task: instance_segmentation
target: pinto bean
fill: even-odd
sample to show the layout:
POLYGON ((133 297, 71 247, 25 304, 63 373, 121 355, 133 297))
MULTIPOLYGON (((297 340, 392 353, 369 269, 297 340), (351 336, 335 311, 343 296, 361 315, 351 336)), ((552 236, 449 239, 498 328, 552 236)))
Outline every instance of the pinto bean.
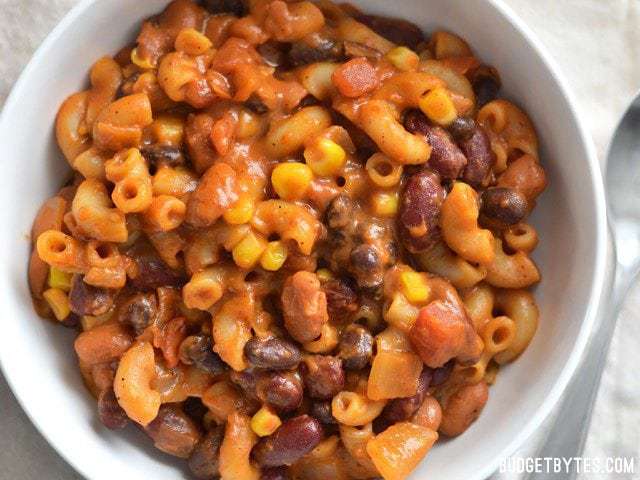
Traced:
POLYGON ((315 418, 323 424, 330 425, 334 425, 338 423, 336 419, 332 416, 332 410, 331 401, 319 401, 312 403, 311 407, 309 412, 311 416, 315 418))
POLYGON ((289 369, 296 368, 301 360, 300 350, 292 343, 279 338, 272 337, 265 339, 253 338, 245 344, 244 351, 245 355, 249 361, 254 367, 275 370, 289 369))
POLYGON ((162 165, 166 165, 172 167, 180 166, 186 164, 186 159, 182 151, 179 147, 171 145, 155 144, 144 146, 141 150, 143 157, 148 161, 150 165, 156 168, 162 165))
POLYGON ((210 336, 202 334, 198 334, 189 336, 182 341, 179 350, 180 359, 186 364, 192 364, 196 367, 204 371, 213 375, 219 375, 225 372, 227 369, 226 365, 216 353, 212 349, 212 341, 210 336))
POLYGON ((144 329, 152 323, 156 316, 157 312, 157 300, 154 293, 138 293, 130 297, 121 304, 118 309, 118 321, 132 326, 136 335, 140 335, 144 329))
POLYGON ((129 422, 129 419, 124 411, 118 403, 113 388, 108 388, 100 393, 98 397, 98 412, 99 418, 103 425, 112 430, 125 428, 129 422))
POLYGON ((80 360, 84 363, 89 365, 93 365, 112 361, 117 359, 121 356, 128 350, 132 343, 133 339, 126 326, 116 323, 107 323, 81 333, 76 339, 74 343, 75 350, 80 360))
POLYGON ((287 468, 283 466, 279 467, 275 467, 266 469, 263 470, 261 475, 260 480, 289 480, 289 476, 287 468))
POLYGON ((73 313, 82 316, 87 315, 96 316, 104 314, 112 307, 115 296, 115 291, 90 285, 84 282, 82 275, 77 274, 73 276, 69 296, 70 308, 73 313))
POLYGON ((373 337, 367 329, 360 325, 353 324, 346 328, 342 335, 339 346, 339 356, 343 361, 344 368, 350 370, 359 370, 365 368, 370 362, 373 352, 373 337))
POLYGON ((332 321, 339 322, 344 322, 350 319, 353 314, 359 309, 358 295, 347 280, 343 279, 335 279, 324 283, 322 287, 326 295, 327 301, 327 306, 329 317, 332 321))
POLYGON ((426 117, 420 110, 412 109, 405 113, 404 120, 404 124, 407 131, 425 136, 432 148, 431 156, 428 163, 429 167, 439 174, 441 178, 449 180, 457 179, 467 163, 467 159, 457 145, 453 141, 448 132, 441 127, 431 125, 426 117))
POLYGON ((344 388, 345 378, 344 370, 342 366, 342 360, 338 357, 322 355, 314 355, 306 357, 302 365, 302 370, 306 388, 310 397, 320 399, 330 399, 344 388))
POLYGON ((457 391, 448 398, 445 403, 442 414, 442 421, 440 425, 439 431, 445 435, 451 437, 459 435, 468 429, 471 424, 478 418, 488 399, 488 385, 483 381, 477 384, 464 386, 457 391))
POLYGON ((523 194, 511 188, 498 187, 488 189, 483 192, 481 197, 480 222, 491 228, 503 229, 516 224, 523 220, 528 211, 528 206, 527 201, 523 194))
POLYGON ((462 178, 465 182, 471 185, 475 188, 488 186, 491 176, 491 170, 495 162, 495 155, 491 148, 489 137, 481 126, 476 125, 474 132, 469 138, 461 141, 460 146, 468 161, 463 173, 462 178))
POLYGON ((285 280, 281 297, 285 328, 295 340, 304 343, 316 339, 321 333, 323 324, 328 321, 327 302, 325 294, 322 290, 320 282, 314 273, 303 271, 299 271, 285 280))
POLYGON ((526 198, 529 207, 533 207, 535 200, 544 190, 547 184, 546 175, 544 170, 533 156, 529 155, 524 155, 510 163, 508 167, 500 176, 497 183, 498 187, 510 188, 519 192, 526 198))
POLYGON ((445 197, 445 189, 441 186, 439 175, 426 169, 416 173, 410 177, 401 196, 398 219, 398 224, 400 235, 407 249, 413 252, 417 252, 426 250, 435 244, 441 234, 438 225, 441 207, 445 197))
POLYGON ((418 409, 422 404, 427 394, 432 376, 432 369, 427 367, 423 369, 418 381, 418 386, 416 394, 410 397, 392 399, 384 408, 381 417, 391 424, 408 420, 418 409))
POLYGON ((411 419, 411 422, 417 424, 435 431, 439 429, 442 419, 442 409, 437 399, 431 396, 426 396, 423 402, 411 419))
POLYGON ((202 4, 206 10, 213 14, 228 13, 238 17, 241 17, 245 15, 247 8, 245 4, 242 0, 203 0, 202 4))
POLYGON ((425 41, 424 35, 421 29, 416 25, 408 21, 401 19, 381 16, 360 14, 354 17, 357 21, 364 24, 381 36, 396 44, 406 46, 415 50, 419 44, 425 41))
POLYGON ((268 404, 280 412, 290 412, 295 410, 301 405, 303 397, 303 387, 300 375, 296 372, 265 372, 258 376, 256 384, 256 395, 262 402, 268 404))
POLYGON ((315 419, 307 415, 303 415, 287 420, 270 436, 264 438, 253 448, 252 453, 257 463, 263 467, 274 467, 292 464, 309 452, 319 444, 323 436, 323 430, 321 424, 315 419))
POLYGON ((156 448, 168 454, 182 458, 189 458, 200 439, 200 433, 198 428, 191 418, 184 413, 176 404, 166 404, 161 406, 157 416, 154 420, 145 427, 145 431, 152 439, 156 448))
POLYGON ((222 441, 224 433, 224 426, 220 425, 209 430, 198 443, 195 447, 188 461, 189 469, 196 478, 204 480, 213 480, 218 478, 219 472, 219 451, 222 441))

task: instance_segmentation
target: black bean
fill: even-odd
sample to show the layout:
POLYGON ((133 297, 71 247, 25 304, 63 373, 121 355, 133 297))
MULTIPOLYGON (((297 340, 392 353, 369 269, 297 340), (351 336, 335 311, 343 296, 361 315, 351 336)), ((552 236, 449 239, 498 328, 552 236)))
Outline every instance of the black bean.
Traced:
POLYGON ((316 35, 300 41, 294 42, 291 47, 287 55, 289 66, 296 67, 313 63, 328 61, 337 61, 342 59, 342 45, 328 38, 320 37, 316 35))
POLYGON ((187 281, 185 274, 170 268, 167 264, 154 254, 149 253, 142 255, 133 257, 137 265, 138 273, 136 277, 130 280, 131 284, 136 290, 147 291, 154 290, 160 287, 166 286, 171 287, 182 287, 187 281))
POLYGON ((358 296, 350 282, 345 279, 341 278, 328 281, 322 285, 324 291, 327 299, 327 308, 330 320, 337 322, 344 322, 350 319, 353 314, 359 309, 359 305, 358 296))
POLYGON ((195 447, 188 461, 188 465, 190 470, 196 478, 204 480, 210 480, 217 479, 219 474, 219 451, 223 438, 224 428, 222 425, 215 427, 208 431, 195 447))
POLYGON ((503 229, 516 224, 523 220, 527 213, 528 209, 527 200, 521 193, 514 189, 499 187, 485 190, 482 194, 481 199, 481 223, 483 223, 491 228, 503 229))
POLYGON ((308 395, 313 398, 320 399, 329 399, 338 393, 343 389, 345 382, 345 376, 341 358, 325 355, 311 355, 306 358, 301 366, 308 395))
POLYGON ((333 417, 332 412, 332 407, 330 401, 319 401, 312 403, 309 412, 311 416, 315 418, 323 424, 330 425, 337 425, 337 420, 333 417))
POLYGON ((249 361, 254 367, 274 370, 291 369, 297 367, 301 359, 301 354, 299 349, 292 343, 282 339, 274 337, 264 339, 254 338, 245 344, 244 351, 245 355, 249 361))
POLYGON ((419 44, 425 41, 424 35, 418 26, 408 21, 401 19, 381 16, 360 14, 354 17, 356 20, 366 25, 378 34, 396 44, 406 46, 415 50, 419 44))
POLYGON ((300 375, 296 372, 264 372, 258 376, 256 386, 256 395, 262 402, 268 404, 280 412, 290 412, 295 410, 301 405, 303 397, 303 387, 300 375))
POLYGON ((373 337, 367 329, 360 325, 353 324, 346 328, 342 335, 339 346, 339 355, 343 362, 344 368, 350 370, 359 370, 365 368, 369 363, 371 359, 373 351, 373 337))
POLYGON ((408 420, 417 410, 423 402, 430 384, 432 376, 432 369, 426 367, 423 370, 418 381, 418 388, 416 394, 410 397, 400 398, 393 399, 387 403, 381 415, 384 419, 390 423, 395 423, 408 420))
POLYGON ((132 326, 136 334, 139 335, 153 322, 157 313, 157 301, 155 293, 139 293, 130 297, 124 302, 120 306, 118 310, 118 321, 132 326))
POLYGON ((195 448, 200 439, 200 432, 198 428, 191 418, 184 413, 176 404, 165 404, 161 406, 157 416, 150 424, 145 427, 145 431, 154 441, 154 446, 164 452, 182 458, 188 458, 195 448))
POLYGON ((186 161, 185 157, 181 149, 177 146, 158 144, 154 144, 143 147, 141 150, 143 157, 149 162, 150 166, 157 168, 161 165, 173 167, 184 165, 186 161))
POLYGON ((95 316, 101 315, 105 313, 112 307, 115 295, 115 291, 90 285, 85 282, 82 275, 77 274, 73 276, 69 296, 70 308, 72 312, 80 316, 88 315, 95 316))
POLYGON ((430 385, 435 387, 441 385, 446 382, 449 378, 452 372, 455 362, 453 359, 446 363, 441 367, 434 369, 431 380, 430 385))
POLYGON ((245 3, 241 0, 203 0, 203 6, 211 13, 217 14, 222 13, 226 13, 234 15, 238 17, 244 16, 247 10, 245 3))
POLYGON ((101 392, 98 397, 98 412, 100 420, 108 429, 121 429, 127 426, 129 419, 125 412, 118 403, 113 388, 110 388, 101 392))
POLYGON ((475 131, 476 125, 475 121, 469 117, 459 117, 455 120, 449 125, 448 129, 451 134, 455 140, 459 142, 461 141, 468 140, 472 136, 475 131))
POLYGON ((283 466, 279 467, 275 467, 271 468, 263 469, 260 480, 289 480, 289 476, 287 468, 283 466))
POLYGON ((210 336, 202 334, 190 336, 184 339, 180 346, 180 354, 186 363, 190 363, 202 370, 213 375, 219 375, 227 370, 226 364, 221 359, 212 349, 212 341, 210 336))
POLYGON ((274 467, 292 464, 309 452, 319 444, 323 436, 323 430, 321 424, 315 419, 307 415, 303 415, 287 420, 270 436, 264 438, 254 447, 252 454, 258 464, 264 467, 274 467))
POLYGON ((285 55, 282 48, 282 44, 274 41, 268 41, 268 42, 258 45, 256 49, 263 59, 266 64, 272 67, 278 67, 282 65, 285 61, 285 55))

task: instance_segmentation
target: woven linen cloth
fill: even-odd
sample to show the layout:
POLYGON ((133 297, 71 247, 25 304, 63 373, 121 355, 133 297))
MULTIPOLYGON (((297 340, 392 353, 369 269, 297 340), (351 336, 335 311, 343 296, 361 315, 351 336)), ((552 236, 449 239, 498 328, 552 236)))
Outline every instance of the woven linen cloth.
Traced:
MULTIPOLYGON (((604 167, 606 149, 618 119, 640 85, 640 0, 505 0, 543 42, 560 67, 577 99, 579 112, 595 139, 601 163, 604 167)), ((633 456, 636 461, 636 475, 640 476, 640 376, 637 372, 640 358, 640 286, 632 291, 619 320, 599 393, 592 424, 584 455, 588 457, 633 456)), ((80 478, 45 441, 31 424, 15 400, 4 379, 0 375, 0 480, 72 480, 80 478)), ((77 0, 0 0, 0 105, 4 102, 13 84, 35 50, 48 33, 77 0)), ((535 454, 539 435, 535 435, 517 455, 527 457, 535 454)), ((608 479, 635 478, 631 475, 585 475, 581 479, 608 479)), ((497 474, 492 477, 497 480, 515 480, 515 475, 497 474)))

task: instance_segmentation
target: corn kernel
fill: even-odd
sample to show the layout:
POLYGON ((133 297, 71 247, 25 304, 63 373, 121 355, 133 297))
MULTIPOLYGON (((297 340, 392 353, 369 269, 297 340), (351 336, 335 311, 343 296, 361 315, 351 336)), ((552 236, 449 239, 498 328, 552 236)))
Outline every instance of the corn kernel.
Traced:
POLYGON ((285 200, 301 199, 309 187, 313 177, 312 171, 307 165, 300 163, 283 163, 276 166, 272 173, 271 180, 274 188, 279 197, 285 200))
POLYGON ((233 247, 232 256, 235 263, 240 267, 245 269, 249 269, 256 265, 267 246, 266 240, 261 236, 252 232, 250 232, 239 242, 233 247))
POLYGON ((260 263, 263 269, 270 271, 276 271, 280 269, 286 261, 288 253, 287 246, 281 241, 271 241, 268 245, 261 257, 260 263))
POLYGON ((175 40, 175 47, 176 51, 180 51, 195 56, 203 54, 213 46, 211 40, 203 34, 192 28, 186 28, 181 30, 175 40))
POLYGON ((316 275, 322 284, 323 283, 330 281, 334 279, 334 275, 333 274, 329 269, 325 268, 321 268, 316 271, 316 275))
POLYGON ((386 55, 386 58, 398 69, 402 71, 411 71, 416 70, 420 60, 418 55, 415 52, 408 48, 403 46, 399 46, 390 50, 386 55))
POLYGON ((253 200, 247 195, 242 195, 234 206, 227 210, 223 215, 224 220, 231 225, 238 225, 248 223, 253 216, 255 206, 253 200))
POLYGON ((397 192, 376 192, 372 197, 372 205, 373 211, 376 216, 387 217, 395 216, 398 210, 398 203, 399 201, 397 192))
POLYGON ((409 302, 414 303, 423 303, 429 300, 430 293, 430 289, 428 284, 424 275, 420 273, 411 271, 405 271, 400 274, 400 281, 403 293, 409 302))
POLYGON ((327 138, 319 138, 313 145, 305 149, 304 156, 306 163, 315 175, 327 177, 338 175, 345 164, 346 154, 345 150, 337 143, 327 138))
POLYGON ((71 287, 72 274, 63 271, 55 267, 50 267, 49 272, 48 279, 48 283, 49 287, 59 289, 65 292, 69 291, 71 287))
POLYGON ((435 123, 446 126, 452 123, 457 117, 457 113, 456 108, 449 94, 444 88, 438 87, 428 92, 419 99, 419 107, 427 117, 435 123))
POLYGON ((62 290, 58 288, 51 288, 43 292, 43 296, 51 308, 56 318, 60 321, 64 320, 70 313, 69 299, 66 293, 62 290))
POLYGON ((151 126, 151 131, 153 136, 157 143, 177 146, 182 145, 184 133, 184 121, 180 116, 165 114, 160 114, 153 122, 151 126))
POLYGON ((252 418, 250 424, 251 428, 256 435, 263 437, 270 435, 275 432, 282 423, 280 419, 269 407, 263 406, 252 418))
POLYGON ((140 68, 145 69, 152 69, 155 67, 149 59, 145 59, 139 56, 137 47, 131 51, 131 62, 140 68))

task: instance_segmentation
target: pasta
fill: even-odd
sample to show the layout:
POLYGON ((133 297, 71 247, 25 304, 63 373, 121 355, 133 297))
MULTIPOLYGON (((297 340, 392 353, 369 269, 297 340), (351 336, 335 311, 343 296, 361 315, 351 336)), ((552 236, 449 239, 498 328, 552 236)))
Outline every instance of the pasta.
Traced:
POLYGON ((525 111, 500 96, 501 77, 456 33, 436 30, 429 37, 409 21, 364 14, 352 6, 325 0, 227 0, 223 1, 167 0, 166 9, 143 22, 134 43, 90 66, 88 85, 62 102, 55 123, 56 142, 75 175, 39 209, 32 227, 28 280, 37 313, 78 332, 74 348, 85 385, 96 399, 99 420, 108 429, 137 423, 160 451, 185 460, 194 478, 328 480, 407 479, 441 434, 456 437, 472 427, 488 399, 489 386, 532 342, 540 319, 531 287, 542 279, 532 255, 540 239, 530 215, 547 184, 537 133, 525 111))

